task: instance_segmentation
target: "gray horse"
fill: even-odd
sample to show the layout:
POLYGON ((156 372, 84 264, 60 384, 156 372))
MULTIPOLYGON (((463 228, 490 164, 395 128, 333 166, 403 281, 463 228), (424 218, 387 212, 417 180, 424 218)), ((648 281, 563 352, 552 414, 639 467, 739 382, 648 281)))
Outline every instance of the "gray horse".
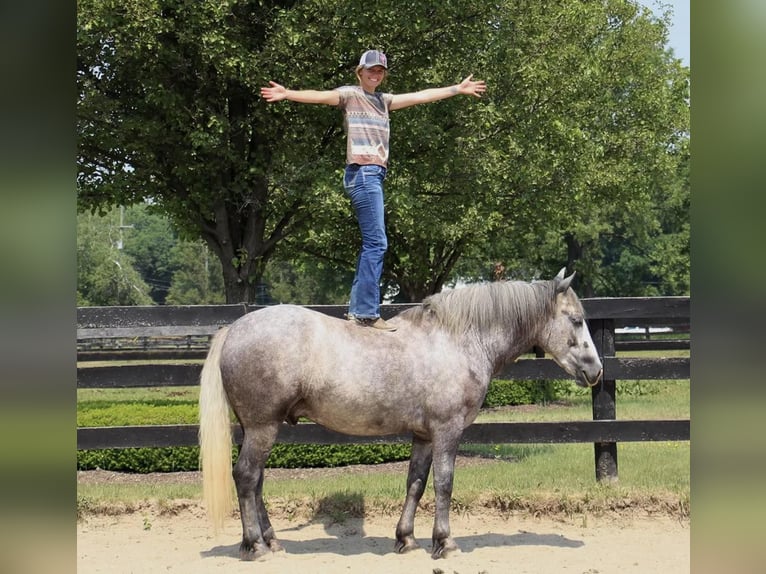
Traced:
POLYGON ((414 517, 432 466, 436 502, 431 555, 437 559, 459 549, 450 534, 449 515, 456 454, 464 429, 475 421, 493 374, 535 346, 541 347, 583 387, 596 385, 602 374, 602 366, 585 321, 581 303, 570 286, 573 276, 564 277, 564 269, 551 281, 485 283, 437 294, 390 319, 399 329, 394 333, 378 331, 297 306, 279 305, 249 313, 216 333, 202 371, 200 398, 200 438, 204 500, 209 517, 218 528, 232 511, 232 476, 236 487, 243 531, 239 557, 247 561, 280 549, 262 498, 265 464, 283 421, 295 424, 301 416, 344 434, 369 436, 410 433, 413 439, 404 506, 396 531, 395 551, 405 552, 419 547, 414 536, 414 517), (243 428, 243 444, 232 474, 231 461, 232 442, 229 405, 243 428))

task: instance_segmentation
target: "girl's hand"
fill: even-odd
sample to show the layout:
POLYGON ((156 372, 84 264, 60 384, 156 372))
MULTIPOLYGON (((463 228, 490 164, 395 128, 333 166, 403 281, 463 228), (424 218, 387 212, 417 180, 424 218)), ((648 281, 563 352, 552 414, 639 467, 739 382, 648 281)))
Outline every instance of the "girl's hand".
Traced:
POLYGON ((472 79, 473 75, 471 74, 458 85, 458 93, 465 95, 472 95, 476 97, 481 97, 481 94, 486 91, 486 84, 484 80, 473 81, 472 79))
POLYGON ((270 80, 269 82, 270 87, 265 87, 261 88, 261 96, 268 102, 275 102, 283 100, 286 98, 287 90, 284 86, 270 80))

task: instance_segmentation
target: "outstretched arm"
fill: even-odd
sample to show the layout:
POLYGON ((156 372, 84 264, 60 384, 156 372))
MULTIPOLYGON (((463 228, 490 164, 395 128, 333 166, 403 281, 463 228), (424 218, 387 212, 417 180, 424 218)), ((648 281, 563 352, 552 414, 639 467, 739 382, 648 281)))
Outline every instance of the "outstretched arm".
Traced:
POLYGON ((275 102, 283 100, 287 100, 301 103, 316 104, 321 104, 337 106, 339 103, 339 95, 337 91, 333 90, 320 91, 316 90, 290 90, 275 82, 271 81, 269 83, 270 87, 265 87, 261 88, 261 96, 268 102, 275 102))
POLYGON ((418 104, 427 103, 451 97, 459 94, 480 97, 486 90, 486 83, 482 80, 472 81, 473 75, 470 75, 459 84, 451 86, 439 88, 431 88, 411 93, 394 95, 392 101, 390 108, 392 110, 400 109, 418 104))

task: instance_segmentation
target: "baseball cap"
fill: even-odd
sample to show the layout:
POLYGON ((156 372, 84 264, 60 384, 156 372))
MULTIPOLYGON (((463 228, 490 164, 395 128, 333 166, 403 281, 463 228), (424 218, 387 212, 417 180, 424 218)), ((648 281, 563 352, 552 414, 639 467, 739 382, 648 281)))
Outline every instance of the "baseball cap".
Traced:
POLYGON ((387 70, 387 58, 385 54, 376 50, 368 50, 362 54, 359 63, 360 66, 366 69, 376 66, 381 66, 387 70))

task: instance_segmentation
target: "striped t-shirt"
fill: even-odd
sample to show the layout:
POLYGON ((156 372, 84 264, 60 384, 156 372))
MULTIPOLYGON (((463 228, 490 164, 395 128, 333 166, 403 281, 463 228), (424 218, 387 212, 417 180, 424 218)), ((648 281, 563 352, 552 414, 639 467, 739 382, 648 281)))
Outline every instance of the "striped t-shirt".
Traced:
POLYGON ((377 92, 373 94, 367 93, 359 86, 345 86, 336 89, 339 93, 339 106, 343 111, 347 142, 346 164, 354 164, 367 165, 372 164, 387 167, 389 152, 389 120, 388 113, 393 98, 392 94, 377 92))

